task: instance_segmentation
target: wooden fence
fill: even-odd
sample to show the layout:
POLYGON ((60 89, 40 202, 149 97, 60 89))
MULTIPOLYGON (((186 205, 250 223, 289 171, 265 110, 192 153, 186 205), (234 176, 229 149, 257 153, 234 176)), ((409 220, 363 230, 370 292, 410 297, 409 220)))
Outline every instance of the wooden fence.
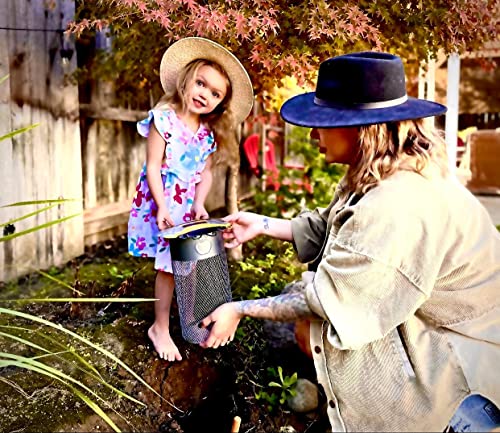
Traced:
MULTIPOLYGON (((0 224, 13 221, 17 232, 77 213, 75 218, 30 234, 0 243, 0 281, 5 281, 33 271, 61 265, 84 252, 84 247, 126 232, 127 219, 138 176, 145 157, 146 141, 137 134, 135 121, 146 116, 146 112, 126 110, 111 106, 105 86, 93 83, 90 91, 83 91, 79 99, 78 86, 68 79, 78 63, 75 42, 66 38, 62 31, 74 15, 74 0, 1 0, 0 5, 0 78, 8 75, 8 79, 0 84, 0 136, 35 123, 40 124, 30 131, 0 142, 0 224), (38 205, 2 207, 16 202, 54 199, 67 198, 76 200, 24 220, 16 221, 20 217, 43 207, 38 205)), ((208 211, 225 207, 229 212, 237 209, 238 167, 222 164, 215 169, 213 186, 206 203, 208 211)))
MULTIPOLYGON (((17 232, 82 211, 82 175, 78 96, 78 87, 65 79, 65 74, 76 68, 76 57, 73 43, 65 38, 61 31, 74 16, 74 0, 48 2, 41 0, 1 0, 0 5, 0 78, 8 75, 8 79, 0 84, 0 136, 13 130, 37 123, 37 127, 28 132, 0 142, 0 207, 13 202, 65 198, 71 198, 77 201, 62 205, 27 219, 15 223, 17 232)), ((65 222, 24 236, 0 243, 0 280, 7 280, 32 270, 61 264, 83 252, 83 215, 65 222)), ((1 207, 0 222, 10 221, 35 210, 41 206, 1 207)))

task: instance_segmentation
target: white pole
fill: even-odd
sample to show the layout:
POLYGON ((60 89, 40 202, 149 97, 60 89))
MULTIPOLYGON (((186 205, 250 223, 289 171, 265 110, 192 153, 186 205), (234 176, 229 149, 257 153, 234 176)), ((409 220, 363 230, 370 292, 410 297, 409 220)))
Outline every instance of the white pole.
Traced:
POLYGON ((458 117, 459 111, 459 91, 460 69, 460 58, 458 54, 454 53, 449 55, 447 65, 448 74, 447 95, 447 104, 448 110, 446 114, 445 129, 445 137, 447 145, 449 165, 452 173, 456 173, 457 147, 458 117))

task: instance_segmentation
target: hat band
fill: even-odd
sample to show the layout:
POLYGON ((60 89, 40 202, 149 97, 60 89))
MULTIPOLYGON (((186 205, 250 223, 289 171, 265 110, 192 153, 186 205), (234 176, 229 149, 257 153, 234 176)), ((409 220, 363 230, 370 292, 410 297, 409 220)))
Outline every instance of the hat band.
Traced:
POLYGON ((386 108, 395 106, 403 104, 407 101, 407 94, 401 97, 385 101, 364 103, 339 104, 316 97, 314 97, 314 104, 327 107, 334 108, 338 108, 369 109, 375 109, 386 108))

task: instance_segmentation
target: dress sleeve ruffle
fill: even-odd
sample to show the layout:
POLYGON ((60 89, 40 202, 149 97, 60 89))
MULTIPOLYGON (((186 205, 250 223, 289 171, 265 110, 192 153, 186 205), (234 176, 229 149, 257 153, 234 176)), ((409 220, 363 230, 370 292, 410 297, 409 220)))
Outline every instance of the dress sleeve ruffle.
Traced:
POLYGON ((138 122, 137 123, 137 130, 140 135, 147 138, 149 134, 151 125, 152 121, 153 122, 157 130, 164 139, 168 139, 171 133, 172 127, 171 111, 167 110, 157 110, 153 109, 153 110, 148 111, 148 117, 138 122))

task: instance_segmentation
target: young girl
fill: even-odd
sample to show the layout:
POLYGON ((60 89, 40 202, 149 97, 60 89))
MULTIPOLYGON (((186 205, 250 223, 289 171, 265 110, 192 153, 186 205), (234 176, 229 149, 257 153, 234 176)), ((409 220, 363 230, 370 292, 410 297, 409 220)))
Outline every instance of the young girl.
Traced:
POLYGON ((213 154, 218 147, 218 158, 226 148, 236 125, 244 120, 250 112, 253 102, 253 89, 247 73, 237 58, 226 49, 210 40, 195 37, 182 39, 169 47, 163 56, 160 68, 160 78, 165 94, 145 119, 137 123, 138 132, 147 139, 147 156, 136 189, 128 225, 129 251, 133 256, 155 258, 154 267, 158 270, 155 285, 155 321, 148 331, 148 335, 160 357, 169 361, 182 360, 181 354, 169 334, 169 317, 174 288, 169 242, 157 236, 160 230, 194 219, 207 219, 208 214, 204 204, 212 183, 213 154))

